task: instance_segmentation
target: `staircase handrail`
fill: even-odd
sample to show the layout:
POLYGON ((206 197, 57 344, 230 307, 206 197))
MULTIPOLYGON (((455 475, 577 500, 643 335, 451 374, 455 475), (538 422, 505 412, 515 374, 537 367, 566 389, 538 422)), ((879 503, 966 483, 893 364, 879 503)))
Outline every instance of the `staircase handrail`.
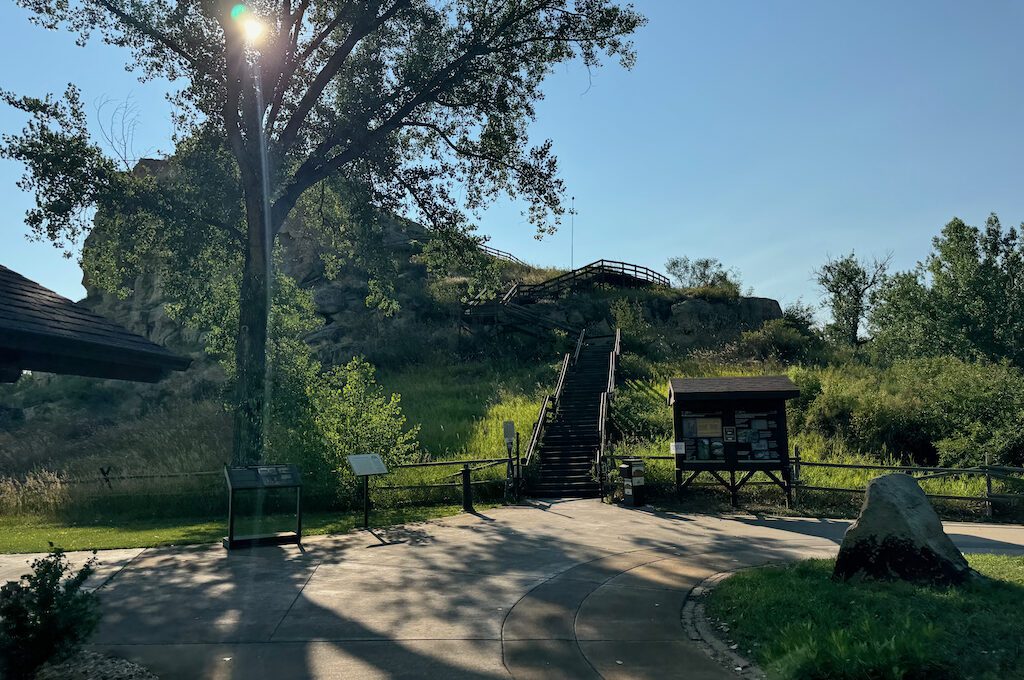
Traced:
POLYGON ((529 266, 523 260, 508 252, 495 248, 484 243, 478 244, 478 248, 486 254, 499 259, 525 266, 529 266))
POLYGON ((521 282, 515 281, 509 289, 501 299, 501 304, 507 304, 513 300, 518 293, 521 282))
POLYGON ((594 273, 617 273, 641 281, 666 286, 671 285, 668 277, 645 266, 619 261, 601 259, 547 280, 538 284, 524 285, 520 287, 520 292, 536 294, 551 290, 564 288, 566 284, 594 273))
POLYGON ((573 357, 572 364, 575 366, 578 361, 584 343, 586 332, 585 328, 580 331, 576 345, 573 357))
POLYGON ((578 332, 578 328, 562 324, 548 317, 529 310, 519 305, 513 304, 509 304, 500 306, 508 313, 525 320, 551 328, 555 328, 568 333, 574 334, 578 332))
POLYGON ((546 423, 549 404, 551 399, 551 395, 545 395, 542 401, 538 417, 535 423, 529 444, 527 448, 526 457, 523 465, 529 468, 533 456, 539 444, 546 423))
POLYGON ((608 424, 610 417, 611 402, 615 389, 615 376, 617 365, 617 359, 621 352, 621 329, 616 328, 614 349, 609 352, 609 366, 607 388, 601 395, 600 402, 598 426, 599 430, 599 445, 596 457, 595 467, 601 488, 602 498, 604 494, 605 472, 603 468, 608 435, 608 424))
POLYGON ((613 394, 615 390, 615 376, 617 361, 617 355, 614 350, 609 353, 609 366, 608 377, 606 387, 606 393, 613 394))
POLYGON ((571 356, 568 352, 564 356, 560 373, 553 398, 553 401, 556 407, 560 399, 569 368, 569 364, 571 356))

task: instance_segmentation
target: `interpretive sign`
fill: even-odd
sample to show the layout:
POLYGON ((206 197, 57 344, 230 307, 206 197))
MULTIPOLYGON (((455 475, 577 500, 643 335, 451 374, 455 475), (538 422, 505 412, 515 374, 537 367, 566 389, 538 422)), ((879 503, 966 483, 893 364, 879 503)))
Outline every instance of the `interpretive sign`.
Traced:
POLYGON ((228 535, 222 542, 227 549, 301 542, 302 522, 302 479, 301 470, 297 465, 283 464, 271 464, 240 467, 225 467, 225 477, 229 491, 228 508, 228 535), (247 524, 258 527, 270 525, 283 518, 290 520, 291 512, 290 505, 291 501, 288 497, 282 498, 278 492, 295 489, 295 503, 294 507, 295 531, 238 535, 236 531, 236 516, 240 514, 246 518, 247 524))
POLYGON ((387 474, 388 470, 379 454, 355 454, 347 457, 351 467, 355 476, 365 476, 387 474))

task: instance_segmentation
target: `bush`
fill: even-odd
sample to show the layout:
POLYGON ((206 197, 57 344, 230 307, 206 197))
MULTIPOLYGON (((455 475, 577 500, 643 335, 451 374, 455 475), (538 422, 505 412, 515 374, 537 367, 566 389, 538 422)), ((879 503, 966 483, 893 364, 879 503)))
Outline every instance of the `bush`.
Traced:
POLYGON ((73 655, 93 632, 100 619, 97 595, 82 590, 85 582, 94 571, 95 555, 75 574, 61 549, 55 548, 48 556, 32 561, 32 572, 23 576, 16 582, 9 582, 0 588, 0 667, 4 672, 4 677, 19 678, 30 678, 35 670, 47 661, 59 662, 73 655))
POLYGON ((740 340, 740 352, 762 361, 776 361, 788 363, 815 362, 822 357, 825 345, 822 339, 815 333, 800 327, 787 318, 767 320, 758 330, 742 332, 740 340))
POLYGON ((356 481, 347 462, 347 455, 363 453, 379 453, 388 466, 413 460, 419 452, 418 427, 407 427, 398 395, 386 393, 376 381, 374 367, 361 358, 354 358, 347 365, 326 370, 297 341, 285 359, 276 363, 275 386, 269 430, 269 456, 276 461, 294 462, 303 465, 304 481, 314 502, 318 499, 333 507, 345 507, 355 501, 356 481))
POLYGON ((968 466, 983 464, 988 454, 992 463, 1019 466, 1024 464, 1024 434, 1018 426, 1024 416, 1024 372, 1007 364, 971 362, 949 357, 903 361, 886 368, 849 365, 813 370, 805 369, 790 371, 803 394, 790 407, 791 424, 795 434, 818 435, 859 453, 869 454, 880 460, 893 457, 917 463, 968 466))

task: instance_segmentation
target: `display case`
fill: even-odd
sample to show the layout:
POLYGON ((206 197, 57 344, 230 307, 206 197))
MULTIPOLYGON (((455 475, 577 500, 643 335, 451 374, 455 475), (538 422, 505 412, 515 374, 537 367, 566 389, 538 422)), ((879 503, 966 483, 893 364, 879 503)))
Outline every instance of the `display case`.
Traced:
POLYGON ((302 524, 302 478, 300 469, 297 465, 274 464, 239 467, 225 467, 225 476, 229 492, 228 513, 228 536, 223 539, 223 545, 229 549, 266 545, 301 544, 302 524), (294 529, 283 531, 272 530, 275 521, 285 517, 289 522, 294 508, 294 529))
POLYGON ((669 400, 673 416, 673 441, 671 448, 675 461, 677 490, 682 493, 702 472, 730 490, 733 504, 737 505, 737 492, 758 472, 762 472, 785 491, 788 501, 791 497, 791 476, 785 404, 786 400, 799 395, 799 389, 785 376, 725 378, 678 378, 669 381, 669 400))

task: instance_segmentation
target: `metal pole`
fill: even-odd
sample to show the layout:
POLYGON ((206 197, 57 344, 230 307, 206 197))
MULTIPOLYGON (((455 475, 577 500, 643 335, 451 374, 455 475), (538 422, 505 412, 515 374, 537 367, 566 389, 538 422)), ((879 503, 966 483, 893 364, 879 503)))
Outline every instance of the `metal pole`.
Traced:
POLYGON ((574 206, 575 198, 574 196, 570 198, 572 202, 570 211, 571 221, 570 257, 570 270, 574 270, 574 223, 576 212, 574 206))
POLYGON ((985 470, 986 488, 987 515, 990 519, 993 514, 993 508, 991 496, 992 494, 992 480, 989 467, 990 467, 990 453, 986 451, 985 460, 986 472, 985 470))
POLYGON ((301 543, 302 531, 302 486, 297 487, 296 506, 296 516, 297 514, 296 529, 297 539, 299 543, 301 543))
POLYGON ((363 509, 364 529, 368 529, 369 507, 369 494, 368 485, 369 475, 363 475, 363 509))
POLYGON ((505 502, 510 504, 513 494, 513 489, 515 482, 515 472, 513 456, 514 444, 510 442, 507 448, 508 458, 506 475, 505 496, 505 502))
POLYGON ((793 489, 792 493, 793 499, 793 506, 796 507, 798 503, 798 491, 800 483, 801 465, 801 459, 799 445, 794 445, 794 474, 792 482, 793 489))
POLYGON ((464 464, 462 471, 463 503, 463 508, 465 512, 472 513, 474 512, 470 476, 471 472, 468 464, 464 464))

